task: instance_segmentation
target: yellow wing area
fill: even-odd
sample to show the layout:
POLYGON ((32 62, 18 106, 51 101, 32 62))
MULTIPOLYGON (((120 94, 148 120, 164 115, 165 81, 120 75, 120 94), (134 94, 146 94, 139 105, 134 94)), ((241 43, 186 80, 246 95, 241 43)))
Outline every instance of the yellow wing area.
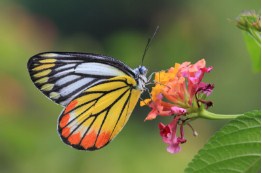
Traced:
POLYGON ((130 116, 140 96, 141 91, 136 89, 137 84, 135 80, 128 76, 118 76, 101 82, 83 91, 80 95, 73 99, 63 111, 59 118, 58 127, 58 131, 63 141, 67 144, 75 148, 83 150, 94 150, 102 148, 112 140, 123 128, 130 116))

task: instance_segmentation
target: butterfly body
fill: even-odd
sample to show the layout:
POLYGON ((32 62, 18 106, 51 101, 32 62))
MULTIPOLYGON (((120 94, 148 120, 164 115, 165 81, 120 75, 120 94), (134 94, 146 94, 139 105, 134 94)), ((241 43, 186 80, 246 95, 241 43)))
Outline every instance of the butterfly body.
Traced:
POLYGON ((77 149, 86 150, 94 150, 102 148, 110 142, 123 128, 130 116, 142 92, 144 91, 147 80, 146 76, 147 70, 144 66, 140 66, 134 70, 127 66, 123 63, 113 58, 101 55, 81 53, 48 52, 39 54, 32 57, 28 63, 28 69, 32 80, 37 88, 53 101, 65 107, 58 120, 58 132, 62 140, 67 144, 77 149))

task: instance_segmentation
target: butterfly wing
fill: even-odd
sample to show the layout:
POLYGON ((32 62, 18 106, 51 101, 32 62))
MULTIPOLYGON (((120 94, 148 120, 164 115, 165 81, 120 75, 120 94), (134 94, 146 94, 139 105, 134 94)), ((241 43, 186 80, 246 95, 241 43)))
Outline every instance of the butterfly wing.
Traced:
POLYGON ((84 53, 62 52, 47 52, 38 54, 30 58, 28 62, 28 69, 32 80, 37 88, 48 97, 55 102, 63 106, 65 106, 75 97, 82 91, 87 88, 106 79, 113 78, 111 77, 126 75, 130 76, 134 78, 135 75, 132 69, 127 66, 123 63, 113 58, 101 55, 92 54, 84 53))
POLYGON ((98 83, 83 91, 67 105, 61 114, 58 121, 58 131, 62 140, 67 144, 75 148, 82 150, 94 150, 102 148, 106 145, 122 130, 135 106, 140 96, 141 91, 136 89, 137 84, 135 80, 128 76, 118 76, 98 83))

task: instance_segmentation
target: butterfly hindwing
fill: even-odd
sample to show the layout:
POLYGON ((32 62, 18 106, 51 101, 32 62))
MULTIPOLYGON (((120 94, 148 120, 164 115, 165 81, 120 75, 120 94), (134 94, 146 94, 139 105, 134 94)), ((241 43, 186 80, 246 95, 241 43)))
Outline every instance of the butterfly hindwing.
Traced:
POLYGON ((49 53, 42 53, 31 57, 28 63, 28 69, 32 80, 38 89, 44 93, 48 97, 55 102, 63 106, 65 106, 82 91, 87 88, 106 79, 108 79, 117 76, 127 75, 133 77, 135 76, 131 68, 119 61, 110 57, 99 55, 83 53, 77 53, 67 52, 69 53, 61 52, 51 52, 49 53))
POLYGON ((141 91, 136 89, 137 84, 135 80, 126 75, 124 76, 120 76, 104 80, 84 90, 67 105, 61 114, 58 121, 58 131, 62 140, 67 144, 72 146, 75 148, 83 150, 94 150, 102 148, 107 144, 122 130, 135 106, 140 96, 141 91))

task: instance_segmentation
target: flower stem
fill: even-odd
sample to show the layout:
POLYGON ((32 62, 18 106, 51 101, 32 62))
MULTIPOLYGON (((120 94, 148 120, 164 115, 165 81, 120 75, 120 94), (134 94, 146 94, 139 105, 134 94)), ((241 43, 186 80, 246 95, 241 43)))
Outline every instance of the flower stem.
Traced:
MULTIPOLYGON (((187 114, 187 118, 191 118, 189 119, 193 120, 197 118, 203 118, 213 120, 222 120, 233 119, 238 117, 244 114, 237 114, 229 115, 221 114, 217 114, 210 112, 205 109, 201 109, 201 110, 195 112, 196 113, 192 113, 188 115, 187 114)), ((195 111, 191 111, 193 112, 195 111)))
POLYGON ((230 115, 220 114, 216 114, 208 111, 204 109, 203 109, 198 113, 198 117, 205 118, 205 119, 218 120, 229 119, 233 119, 243 115, 244 114, 236 114, 230 115))

